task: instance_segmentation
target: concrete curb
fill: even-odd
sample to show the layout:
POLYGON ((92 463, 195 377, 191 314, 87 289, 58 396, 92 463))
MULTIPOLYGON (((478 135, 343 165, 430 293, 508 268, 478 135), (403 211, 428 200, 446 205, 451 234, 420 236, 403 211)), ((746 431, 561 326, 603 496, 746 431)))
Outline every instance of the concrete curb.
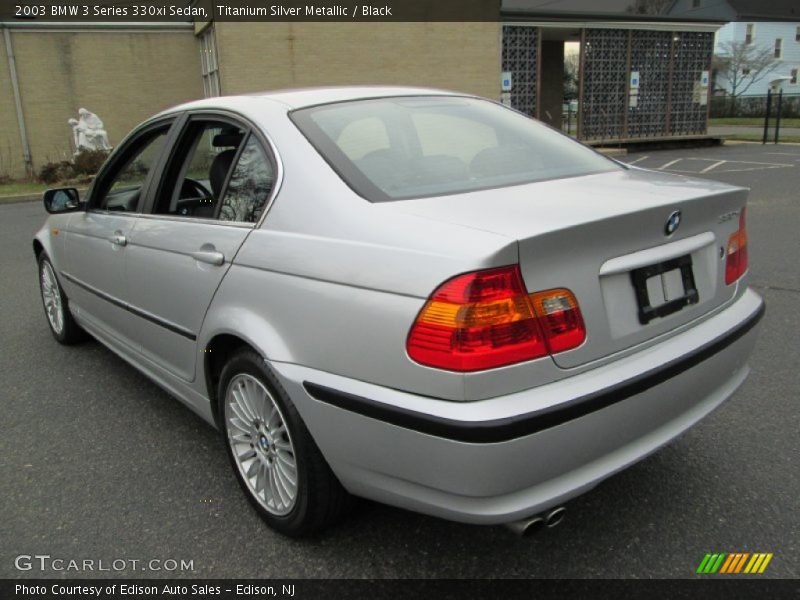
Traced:
MULTIPOLYGON (((759 140, 747 140, 725 139, 722 145, 737 145, 750 144, 765 145, 759 140)), ((800 146, 800 142, 785 142, 781 141, 776 145, 779 146, 785 145, 790 146, 800 146)), ((776 146, 772 141, 768 141, 766 145, 769 146, 776 146)))
POLYGON ((598 152, 608 156, 623 156, 628 154, 627 148, 617 148, 599 147, 593 148, 598 152))
POLYGON ((41 201, 42 197, 42 194, 32 195, 28 194, 28 195, 1 196, 0 197, 0 204, 11 204, 29 202, 37 201, 41 201))
MULTIPOLYGON (((11 204, 29 202, 40 201, 42 200, 43 192, 37 192, 39 193, 14 195, 0 195, 0 204, 11 204)), ((81 195, 84 195, 88 189, 88 187, 84 188, 76 188, 81 195)))

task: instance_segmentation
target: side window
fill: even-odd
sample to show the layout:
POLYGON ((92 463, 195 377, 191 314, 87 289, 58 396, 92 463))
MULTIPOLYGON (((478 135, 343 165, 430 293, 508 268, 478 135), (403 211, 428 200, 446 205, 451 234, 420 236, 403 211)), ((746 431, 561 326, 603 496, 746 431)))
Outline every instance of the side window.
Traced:
POLYGON ((164 145, 170 125, 162 127, 141 136, 132 142, 130 148, 125 151, 117 165, 109 172, 103 175, 97 186, 95 197, 92 202, 92 207, 102 210, 128 212, 136 212, 143 186, 164 145))
POLYGON ((223 122, 198 120, 190 123, 186 131, 177 145, 166 171, 165 178, 154 208, 154 213, 211 219, 216 218, 221 207, 221 200, 228 177, 240 147, 246 135, 242 129, 223 122))
POLYGON ((262 213, 273 186, 274 174, 272 165, 263 149, 254 136, 250 135, 240 155, 227 187, 219 215, 220 220, 253 223, 257 222, 262 213))

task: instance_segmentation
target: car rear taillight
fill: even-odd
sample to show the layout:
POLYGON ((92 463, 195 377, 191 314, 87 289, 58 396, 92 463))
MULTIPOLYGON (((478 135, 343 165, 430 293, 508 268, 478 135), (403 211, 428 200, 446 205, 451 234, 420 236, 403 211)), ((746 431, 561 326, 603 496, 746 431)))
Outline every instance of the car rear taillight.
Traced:
POLYGON ((582 344, 586 336, 586 332, 581 313, 574 295, 568 290, 563 288, 540 292, 530 295, 541 326, 544 332, 550 353, 557 353, 574 348, 582 344))
POLYGON ((431 296, 419 314, 407 338, 407 350, 410 357, 421 364, 456 371, 472 371, 502 366, 537 358, 576 347, 583 343, 586 332, 576 299, 568 289, 558 289, 532 294, 527 293, 518 264, 460 275, 442 284, 431 296))
POLYGON ((745 210, 743 206, 739 219, 739 229, 729 237, 726 252, 725 282, 729 285, 741 278, 747 270, 748 265, 747 240, 745 210))

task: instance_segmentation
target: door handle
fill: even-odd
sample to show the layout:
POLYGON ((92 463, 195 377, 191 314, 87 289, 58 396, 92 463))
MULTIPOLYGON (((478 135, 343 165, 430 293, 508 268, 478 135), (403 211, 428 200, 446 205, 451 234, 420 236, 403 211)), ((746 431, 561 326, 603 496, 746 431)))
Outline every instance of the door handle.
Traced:
POLYGON ((119 233, 115 233, 114 235, 110 236, 109 240, 113 245, 120 246, 127 246, 127 237, 119 233))
POLYGON ((223 253, 217 251, 203 250, 192 252, 189 255, 197 261, 217 266, 223 265, 225 258, 223 253))

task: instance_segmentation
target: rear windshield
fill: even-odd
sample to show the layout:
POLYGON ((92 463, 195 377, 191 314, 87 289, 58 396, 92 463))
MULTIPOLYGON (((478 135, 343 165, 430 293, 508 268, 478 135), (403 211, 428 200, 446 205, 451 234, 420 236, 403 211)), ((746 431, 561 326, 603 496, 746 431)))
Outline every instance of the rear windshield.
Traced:
POLYGON ((428 96, 422 97, 398 97, 337 103, 296 110, 289 115, 303 133, 348 185, 365 198, 374 202, 443 195, 515 185, 543 180, 576 176, 618 169, 613 161, 536 121, 489 101, 466 97, 428 96))

